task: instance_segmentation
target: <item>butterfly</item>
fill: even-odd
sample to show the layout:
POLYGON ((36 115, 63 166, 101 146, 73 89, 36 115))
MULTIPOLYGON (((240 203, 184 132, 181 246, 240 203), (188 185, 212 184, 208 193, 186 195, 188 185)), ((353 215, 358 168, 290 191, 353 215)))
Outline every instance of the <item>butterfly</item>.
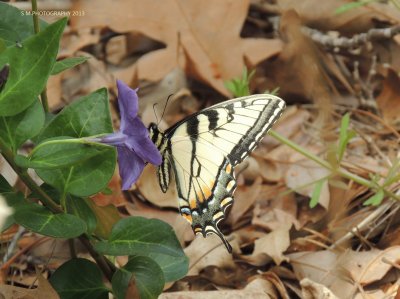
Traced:
POLYGON ((259 94, 232 99, 209 107, 185 118, 162 133, 153 122, 149 127, 149 134, 151 139, 160 151, 163 160, 157 171, 160 188, 165 193, 169 186, 173 172, 176 184, 179 201, 179 209, 182 216, 190 223, 195 234, 205 237, 210 234, 215 234, 219 236, 229 252, 233 249, 218 227, 219 222, 224 219, 227 208, 233 204, 233 194, 237 186, 234 171, 235 166, 242 162, 256 147, 265 134, 280 117, 285 107, 285 102, 277 96, 266 94, 259 94))

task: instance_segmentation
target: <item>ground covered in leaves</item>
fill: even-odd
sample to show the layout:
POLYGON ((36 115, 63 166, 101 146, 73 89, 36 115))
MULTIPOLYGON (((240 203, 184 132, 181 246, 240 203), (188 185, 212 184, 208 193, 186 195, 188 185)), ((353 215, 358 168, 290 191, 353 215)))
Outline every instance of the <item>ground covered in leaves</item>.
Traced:
MULTIPOLYGON (((400 127, 400 46, 400 9, 397 1, 373 1, 365 5, 346 7, 352 1, 338 0, 323 1, 309 0, 244 1, 230 0, 213 1, 147 0, 94 1, 79 0, 75 1, 38 1, 42 10, 68 10, 85 12, 85 16, 72 16, 62 41, 61 58, 76 56, 90 56, 87 62, 73 69, 51 77, 47 89, 52 111, 56 111, 76 98, 105 86, 115 95, 115 78, 121 79, 133 87, 139 86, 141 116, 145 124, 156 121, 155 115, 163 114, 166 99, 172 94, 159 127, 165 129, 184 117, 210 105, 232 97, 223 82, 242 76, 244 67, 256 71, 250 82, 251 94, 275 90, 289 105, 274 130, 330 164, 337 149, 342 118, 346 112, 350 113, 349 129, 353 132, 339 165, 343 170, 369 181, 371 188, 322 166, 270 136, 266 137, 250 158, 236 169, 238 184, 234 204, 222 228, 233 248, 233 255, 228 253, 218 237, 195 238, 190 226, 178 213, 176 191, 173 184, 165 195, 159 187, 154 167, 148 166, 132 191, 121 193, 117 172, 110 185, 113 194, 93 197, 93 207, 102 217, 104 223, 99 232, 106 235, 115 221, 125 215, 137 215, 164 220, 172 225, 190 261, 189 272, 185 278, 165 286, 163 298, 400 298, 400 253, 399 204, 390 194, 400 198, 398 179, 400 127), (313 196, 319 203, 311 209, 309 204, 313 196), (375 205, 363 204, 370 199, 375 205)), ((28 233, 14 227, 2 236, 2 245, 17 248, 1 268, 3 281, 11 278, 16 285, 29 286, 37 281, 36 271, 41 271, 44 276, 61 264, 69 254, 67 243, 28 233), (5 277, 11 267, 13 276, 5 277)), ((0 165, 2 173, 19 186, 19 182, 3 161, 0 165)), ((116 101, 113 101, 114 119, 119 120, 116 101)), ((27 9, 26 2, 13 2, 16 7, 27 9)), ((117 265, 126 261, 117 259, 117 265)))

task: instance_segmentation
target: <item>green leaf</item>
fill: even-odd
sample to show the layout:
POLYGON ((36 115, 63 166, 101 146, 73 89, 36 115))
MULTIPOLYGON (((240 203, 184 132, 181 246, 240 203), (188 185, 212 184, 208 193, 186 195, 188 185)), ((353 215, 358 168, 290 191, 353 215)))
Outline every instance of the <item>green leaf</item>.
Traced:
POLYGON ((360 1, 350 2, 342 5, 335 10, 335 14, 341 14, 353 9, 364 6, 372 2, 376 2, 378 0, 362 0, 360 1))
POLYGON ((362 204, 365 206, 367 205, 371 205, 376 206, 380 204, 384 198, 384 193, 383 189, 379 189, 375 194, 362 204))
POLYGON ((61 136, 68 136, 78 138, 92 136, 97 134, 110 133, 112 132, 112 127, 107 90, 108 89, 102 88, 80 99, 67 106, 58 114, 48 122, 42 132, 38 137, 38 141, 43 141, 44 139, 61 136))
POLYGON ((84 221, 85 221, 87 227, 87 231, 89 234, 93 233, 97 226, 97 221, 96 216, 88 204, 85 199, 78 197, 72 196, 68 196, 67 205, 68 212, 75 215, 84 221))
POLYGON ((53 170, 37 169, 36 172, 45 182, 60 190, 80 197, 84 197, 92 195, 98 192, 106 187, 114 172, 115 167, 116 155, 114 150, 112 150, 91 158, 75 166, 53 170))
MULTIPOLYGON (((25 11, 22 11, 15 7, 0 1, 0 38, 5 41, 6 46, 11 46, 16 44, 16 42, 21 42, 33 35, 34 35, 34 30, 33 23, 31 15, 27 15, 25 11)), ((39 22, 41 30, 42 30, 48 26, 46 22, 42 20, 39 22)))
POLYGON ((119 255, 141 255, 145 252, 150 253, 160 253, 169 255, 174 257, 178 257, 184 254, 171 226, 163 221, 156 219, 149 219, 141 217, 129 217, 121 219, 118 223, 115 223, 108 241, 104 241, 97 243, 95 247, 101 252, 106 254, 118 256, 119 255))
POLYGON ((162 292, 164 285, 164 279, 162 270, 154 260, 145 256, 136 256, 129 259, 128 263, 122 268, 116 271, 112 279, 113 292, 117 299, 125 299, 130 280, 134 278, 136 286, 138 290, 141 299, 156 299, 162 292))
POLYGON ((15 221, 22 226, 35 232, 44 235, 57 238, 73 238, 78 236, 85 232, 86 232, 86 225, 84 221, 74 215, 66 214, 55 214, 43 206, 31 203, 18 208, 14 216, 15 221))
POLYGON ((27 39, 20 47, 16 45, 8 48, 0 55, 0 67, 4 66, 7 62, 10 66, 10 70, 8 79, 0 95, 0 116, 10 116, 21 112, 33 103, 44 88, 53 67, 57 55, 60 39, 67 20, 68 19, 64 18, 56 22, 37 34, 27 39))
POLYGON ((49 280, 51 284, 60 296, 63 299, 73 299, 77 298, 88 299, 108 299, 108 293, 109 291, 104 284, 101 271, 96 264, 86 259, 80 258, 76 258, 68 261, 58 268, 50 278, 49 280))
POLYGON ((147 254, 141 254, 147 256, 151 258, 156 261, 161 268, 163 272, 166 283, 167 282, 175 281, 183 277, 187 274, 189 262, 187 256, 185 255, 178 257, 171 258, 171 256, 167 254, 155 253, 151 253, 147 254))
POLYGON ((68 137, 57 137, 51 138, 45 140, 34 149, 28 157, 17 156, 15 160, 19 166, 26 168, 43 169, 57 169, 73 165, 84 162, 90 158, 103 153, 109 152, 110 148, 109 146, 105 146, 101 144, 95 145, 97 144, 89 145, 83 141, 82 141, 68 137))
POLYGON ((90 58, 88 57, 81 56, 79 57, 74 57, 66 58, 62 60, 58 61, 54 64, 53 71, 52 69, 51 75, 55 75, 62 72, 63 71, 74 67, 85 62, 90 58))
POLYGON ((255 72, 255 70, 251 71, 249 75, 247 68, 244 68, 242 74, 241 78, 235 78, 231 80, 227 81, 224 82, 225 87, 236 97, 248 96, 250 94, 249 87, 250 81, 253 76, 254 76, 255 72))
POLYGON ((16 115, 7 117, 0 117, 0 137, 6 145, 12 149, 15 154, 19 147, 27 140, 35 136, 39 133, 42 128, 44 124, 45 116, 42 106, 39 101, 35 101, 30 107, 24 111, 16 115))
MULTIPOLYGON (((38 142, 51 138, 59 136, 68 136, 78 138, 112 132, 111 118, 108 103, 107 89, 103 88, 98 90, 87 96, 86 96, 64 108, 56 117, 49 121, 37 139, 38 142)), ((41 169, 36 170, 37 174, 47 183, 60 190, 81 197, 89 196, 102 190, 106 187, 114 172, 116 161, 116 152, 113 147, 101 152, 77 165, 53 170, 41 169)), ((90 151, 94 150, 88 147, 86 150, 90 151)))
POLYGON ((326 181, 327 180, 323 179, 316 182, 313 190, 309 205, 311 207, 309 208, 314 208, 319 202, 320 197, 321 193, 321 192, 323 185, 326 181))
POLYGON ((348 129, 350 120, 350 114, 346 113, 343 117, 341 121, 341 125, 339 138, 339 142, 337 152, 338 161, 340 162, 342 159, 348 143, 356 134, 355 132, 348 129))

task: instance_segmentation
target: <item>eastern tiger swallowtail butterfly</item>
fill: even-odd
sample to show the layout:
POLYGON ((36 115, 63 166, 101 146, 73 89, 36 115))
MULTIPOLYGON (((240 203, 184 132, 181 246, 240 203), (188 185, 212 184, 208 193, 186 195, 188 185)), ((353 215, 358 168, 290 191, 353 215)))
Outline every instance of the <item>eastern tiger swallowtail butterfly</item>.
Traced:
POLYGON ((236 188, 236 181, 234 171, 234 167, 241 162, 253 151, 264 135, 280 117, 285 107, 285 102, 278 97, 266 94, 259 94, 234 99, 217 104, 185 118, 164 132, 160 131, 154 123, 149 126, 150 137, 161 153, 163 160, 157 171, 159 183, 162 191, 166 192, 170 183, 172 169, 175 178, 179 200, 179 207, 181 215, 189 221, 195 234, 201 234, 205 237, 213 233, 219 236, 230 253, 233 249, 218 227, 218 223, 225 218, 226 208, 233 203, 233 194, 236 188))

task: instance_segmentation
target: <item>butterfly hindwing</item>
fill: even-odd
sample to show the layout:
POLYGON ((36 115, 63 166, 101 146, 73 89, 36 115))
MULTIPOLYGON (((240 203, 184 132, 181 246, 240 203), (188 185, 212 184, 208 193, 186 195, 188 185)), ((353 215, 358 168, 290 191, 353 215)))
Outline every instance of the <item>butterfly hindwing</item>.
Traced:
POLYGON ((180 212, 191 224, 195 233, 205 236, 211 233, 217 234, 223 241, 229 252, 231 248, 218 227, 218 223, 225 218, 226 208, 233 203, 233 193, 236 187, 236 181, 234 175, 234 167, 245 159, 254 149, 265 134, 280 116, 285 106, 284 101, 277 97, 270 95, 253 95, 224 102, 205 109, 179 122, 164 133, 159 132, 156 127, 151 127, 151 137, 159 149, 163 157, 163 162, 158 171, 159 182, 162 190, 166 193, 170 180, 170 171, 172 167, 175 178, 179 200, 180 212))

